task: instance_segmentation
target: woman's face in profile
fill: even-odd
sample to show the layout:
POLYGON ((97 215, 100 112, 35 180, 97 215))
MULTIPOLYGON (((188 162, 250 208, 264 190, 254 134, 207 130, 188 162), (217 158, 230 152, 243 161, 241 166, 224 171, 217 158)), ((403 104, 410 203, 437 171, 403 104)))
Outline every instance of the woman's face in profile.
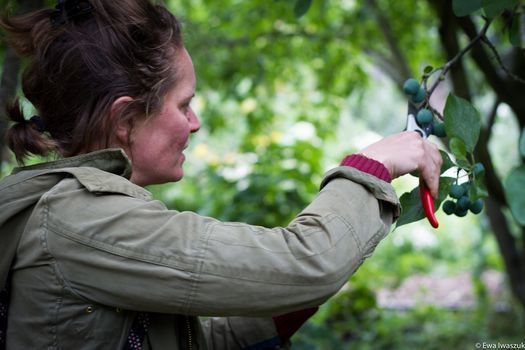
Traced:
POLYGON ((200 126, 200 121, 191 108, 190 103, 195 94, 196 84, 196 79, 192 61, 186 49, 181 49, 176 52, 175 60, 178 84, 168 93, 165 98, 159 114, 146 119, 137 124, 133 131, 129 157, 132 161, 132 173, 131 182, 141 186, 178 181, 183 177, 183 163, 185 159, 183 152, 188 145, 189 135, 199 130, 200 126))

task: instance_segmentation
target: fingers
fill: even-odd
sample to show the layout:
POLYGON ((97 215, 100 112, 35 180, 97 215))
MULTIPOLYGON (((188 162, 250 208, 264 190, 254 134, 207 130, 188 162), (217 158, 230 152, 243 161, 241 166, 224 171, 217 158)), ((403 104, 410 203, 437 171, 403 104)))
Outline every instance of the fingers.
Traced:
POLYGON ((441 155, 437 146, 426 139, 422 138, 416 131, 408 131, 389 136, 363 149, 360 153, 368 157, 376 160, 385 165, 389 171, 392 178, 396 178, 405 174, 417 171, 427 185, 433 196, 437 198, 440 172, 442 161, 441 155))
POLYGON ((433 197, 437 197, 439 188, 439 181, 442 162, 442 158, 437 145, 424 138, 417 132, 405 132, 406 142, 401 152, 402 157, 411 158, 413 163, 415 161, 415 167, 413 169, 410 161, 407 162, 407 166, 399 176, 403 175, 409 172, 418 171, 429 189, 433 197))
POLYGON ((442 163, 442 159, 441 155, 437 146, 431 142, 427 140, 423 140, 424 156, 420 159, 419 169, 421 176, 428 187, 433 197, 435 198, 438 196, 439 184, 440 172, 442 163))

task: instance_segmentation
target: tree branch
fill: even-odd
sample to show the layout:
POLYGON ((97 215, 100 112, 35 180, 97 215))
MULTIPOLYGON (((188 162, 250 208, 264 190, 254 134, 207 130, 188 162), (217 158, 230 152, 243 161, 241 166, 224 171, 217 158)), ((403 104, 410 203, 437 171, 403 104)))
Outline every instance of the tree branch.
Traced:
POLYGON ((500 107, 501 101, 497 98, 496 98, 489 114, 486 127, 480 132, 483 132, 487 133, 486 140, 487 144, 490 140, 491 134, 493 125, 494 125, 497 116, 497 112, 499 105, 500 107))
MULTIPOLYGON (((516 241, 512 233, 507 220, 502 210, 507 204, 502 185, 494 169, 491 157, 488 148, 488 141, 496 115, 496 104, 488 123, 481 131, 475 151, 476 159, 480 160, 485 166, 485 177, 489 195, 485 200, 487 208, 486 212, 505 264, 506 271, 510 279, 511 289, 522 305, 525 305, 525 271, 524 254, 520 254, 516 241)), ((460 58, 468 51, 458 50, 457 36, 455 32, 451 34, 448 30, 444 29, 440 31, 440 37, 447 56, 451 62, 460 62, 460 58)), ((457 64, 450 72, 452 77, 455 92, 470 98, 471 95, 467 85, 468 77, 461 64, 457 64), (464 88, 468 89, 464 91, 458 90, 464 88)), ((448 21, 456 21, 451 8, 450 2, 441 2, 434 0, 429 0, 438 11, 443 22, 440 26, 454 28, 448 21)), ((483 38, 490 22, 486 22, 481 31, 474 34, 470 31, 471 42, 468 46, 472 50, 480 51, 481 45, 474 45, 483 38)), ((491 63, 485 67, 490 71, 482 73, 491 76, 495 81, 499 81, 499 77, 490 75, 496 73, 491 63)), ((501 95, 496 91, 498 100, 502 99, 501 95)), ((483 64, 488 63, 483 60, 483 64)), ((485 52, 481 51, 478 55, 485 52)))
POLYGON ((510 282, 510 286, 514 294, 521 304, 525 306, 525 275, 523 257, 519 253, 517 249, 517 243, 510 231, 507 220, 500 208, 500 204, 491 197, 485 198, 487 216, 490 218, 492 228, 498 227, 497 231, 495 230, 495 237, 509 277, 510 282))
MULTIPOLYGON (((487 20, 482 28, 472 40, 450 60, 443 66, 435 70, 440 72, 440 74, 443 78, 448 72, 448 71, 458 63, 466 53, 470 51, 475 44, 483 39, 492 21, 487 20)), ((441 79, 437 79, 433 84, 429 91, 428 95, 430 96, 441 82, 441 79)), ((442 25, 440 28, 440 32, 445 36, 450 30, 450 25, 442 25)), ((458 50, 450 51, 448 52, 454 52, 458 51, 459 47, 456 38, 452 41, 452 45, 458 50)), ((451 43, 449 40, 448 43, 451 43)))
POLYGON ((378 51, 370 48, 365 48, 364 51, 367 55, 371 57, 380 70, 387 74, 398 86, 402 86, 404 81, 405 81, 407 76, 399 72, 397 67, 393 63, 391 59, 385 55, 378 51))
POLYGON ((376 0, 369 0, 364 3, 369 6, 373 12, 377 19, 377 23, 382 33, 389 48, 393 55, 393 66, 397 67, 397 73, 405 78, 398 82, 399 86, 402 86, 403 81, 408 77, 412 75, 408 62, 398 44, 398 41, 394 35, 394 32, 390 23, 390 20, 385 16, 383 14, 378 5, 376 0))
MULTIPOLYGON (((497 67, 494 65, 484 49, 482 45, 475 45, 471 51, 471 56, 474 61, 480 70, 484 75, 486 80, 490 86, 503 102, 509 105, 515 114, 521 127, 525 127, 525 100, 522 96, 522 86, 516 86, 516 82, 512 79, 504 79, 505 75, 498 74, 497 67)), ((477 34, 475 26, 471 19, 469 17, 457 18, 458 24, 466 35, 470 38, 474 37, 477 34)), ((525 65, 521 65, 518 67, 524 67, 525 65)))
POLYGON ((508 69, 503 62, 497 50, 490 40, 484 35, 482 39, 482 41, 492 52, 501 69, 512 79, 519 83, 524 84, 525 84, 525 80, 515 74, 508 69))

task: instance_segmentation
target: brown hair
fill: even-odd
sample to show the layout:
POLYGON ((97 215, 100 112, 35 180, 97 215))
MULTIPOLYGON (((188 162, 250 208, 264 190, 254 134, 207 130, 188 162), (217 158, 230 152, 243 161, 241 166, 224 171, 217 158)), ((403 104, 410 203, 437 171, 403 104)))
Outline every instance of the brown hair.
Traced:
POLYGON ((34 124, 25 120, 17 98, 8 108, 7 115, 15 124, 7 131, 7 143, 20 164, 29 154, 44 155, 51 151, 58 151, 62 156, 67 157, 109 146, 116 121, 109 117, 112 104, 119 97, 130 96, 134 99, 120 111, 118 116, 132 127, 133 121, 156 113, 160 108, 163 98, 176 83, 176 71, 175 52, 183 47, 180 22, 163 6, 153 4, 148 0, 84 0, 89 2, 92 7, 90 14, 77 18, 67 19, 58 24, 51 21, 57 10, 45 9, 15 17, 4 17, 0 22, 0 27, 7 31, 9 43, 23 56, 28 56, 30 61, 22 76, 22 87, 25 97, 35 106, 45 126, 45 133, 39 132, 34 124))

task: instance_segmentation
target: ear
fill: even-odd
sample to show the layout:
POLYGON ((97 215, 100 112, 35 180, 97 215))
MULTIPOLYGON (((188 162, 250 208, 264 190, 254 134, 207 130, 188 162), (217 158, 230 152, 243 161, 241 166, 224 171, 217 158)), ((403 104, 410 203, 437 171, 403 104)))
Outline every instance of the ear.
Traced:
POLYGON ((131 126, 128 121, 123 120, 121 117, 122 112, 133 99, 128 96, 123 96, 116 99, 112 104, 110 112, 110 116, 115 126, 115 141, 121 146, 127 146, 129 141, 131 130, 131 126))

